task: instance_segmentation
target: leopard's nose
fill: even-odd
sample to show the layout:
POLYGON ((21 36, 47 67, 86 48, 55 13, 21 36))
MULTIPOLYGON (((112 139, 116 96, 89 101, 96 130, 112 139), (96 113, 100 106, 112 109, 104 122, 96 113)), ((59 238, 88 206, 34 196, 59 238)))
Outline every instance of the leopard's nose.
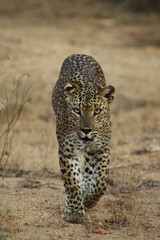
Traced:
POLYGON ((87 128, 81 128, 81 131, 85 133, 86 134, 90 133, 92 130, 93 129, 87 128))

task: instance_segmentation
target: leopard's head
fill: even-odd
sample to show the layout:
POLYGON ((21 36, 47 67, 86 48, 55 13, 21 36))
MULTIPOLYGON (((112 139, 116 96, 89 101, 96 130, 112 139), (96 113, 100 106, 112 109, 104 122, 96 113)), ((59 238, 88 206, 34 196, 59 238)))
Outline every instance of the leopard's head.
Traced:
POLYGON ((64 88, 64 93, 65 93, 69 111, 71 124, 73 124, 74 128, 77 133, 78 137, 83 141, 92 141, 97 134, 102 133, 103 135, 103 130, 107 128, 105 127, 110 125, 109 104, 113 101, 114 97, 113 95, 115 91, 114 87, 110 85, 104 88, 98 87, 91 83, 85 83, 82 85, 76 85, 72 83, 67 83, 64 88))

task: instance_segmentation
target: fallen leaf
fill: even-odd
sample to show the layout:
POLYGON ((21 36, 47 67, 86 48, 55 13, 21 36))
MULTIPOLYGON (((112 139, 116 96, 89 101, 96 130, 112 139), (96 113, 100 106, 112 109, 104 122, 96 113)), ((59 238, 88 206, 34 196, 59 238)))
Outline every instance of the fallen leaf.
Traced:
POLYGON ((107 234, 107 231, 100 227, 96 228, 98 229, 93 230, 93 233, 102 234, 107 234))

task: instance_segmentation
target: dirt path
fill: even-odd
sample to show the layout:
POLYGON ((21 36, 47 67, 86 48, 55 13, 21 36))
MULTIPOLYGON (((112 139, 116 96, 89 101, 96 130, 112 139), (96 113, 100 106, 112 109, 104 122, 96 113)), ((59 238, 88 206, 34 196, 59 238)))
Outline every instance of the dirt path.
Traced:
MULTIPOLYGON (((41 21, 33 18, 32 22, 25 13, 13 18, 6 16, 1 16, 0 27, 0 36, 1 62, 7 76, 6 84, 9 89, 15 79, 27 73, 30 79, 32 103, 28 105, 17 125, 14 133, 11 156, 8 162, 5 177, 0 179, 0 239, 15 240, 27 239, 48 240, 58 239, 73 240, 92 239, 99 240, 103 239, 150 240, 160 240, 159 224, 160 211, 160 179, 159 175, 160 165, 159 153, 160 149, 160 102, 159 98, 160 86, 159 76, 160 72, 160 53, 159 42, 160 36, 158 19, 151 18, 147 21, 141 18, 140 22, 128 16, 126 18, 96 17, 91 16, 86 19, 81 16, 73 16, 67 12, 65 17, 57 18, 52 21, 41 21), (108 83, 116 87, 115 102, 111 105, 113 133, 112 141, 111 168, 108 189, 105 195, 94 209, 88 211, 86 225, 81 225, 68 224, 61 219, 65 197, 64 189, 59 170, 57 150, 57 143, 55 133, 55 120, 50 102, 51 90, 58 76, 61 65, 65 57, 73 53, 85 53, 93 56, 102 66, 108 83), (107 231, 106 236, 92 232, 100 226, 107 231)), ((4 89, 0 88, 1 97, 4 89)), ((2 72, 1 81, 5 77, 2 72)))

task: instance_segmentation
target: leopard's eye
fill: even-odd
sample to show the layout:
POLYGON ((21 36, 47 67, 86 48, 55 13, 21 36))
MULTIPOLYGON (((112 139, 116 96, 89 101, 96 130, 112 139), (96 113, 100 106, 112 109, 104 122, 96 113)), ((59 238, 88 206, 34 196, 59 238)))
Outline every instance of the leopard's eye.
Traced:
POLYGON ((76 114, 81 115, 81 112, 79 108, 73 108, 73 110, 76 114))
POLYGON ((103 110, 99 109, 95 109, 94 114, 95 117, 96 115, 101 114, 99 113, 103 110))

